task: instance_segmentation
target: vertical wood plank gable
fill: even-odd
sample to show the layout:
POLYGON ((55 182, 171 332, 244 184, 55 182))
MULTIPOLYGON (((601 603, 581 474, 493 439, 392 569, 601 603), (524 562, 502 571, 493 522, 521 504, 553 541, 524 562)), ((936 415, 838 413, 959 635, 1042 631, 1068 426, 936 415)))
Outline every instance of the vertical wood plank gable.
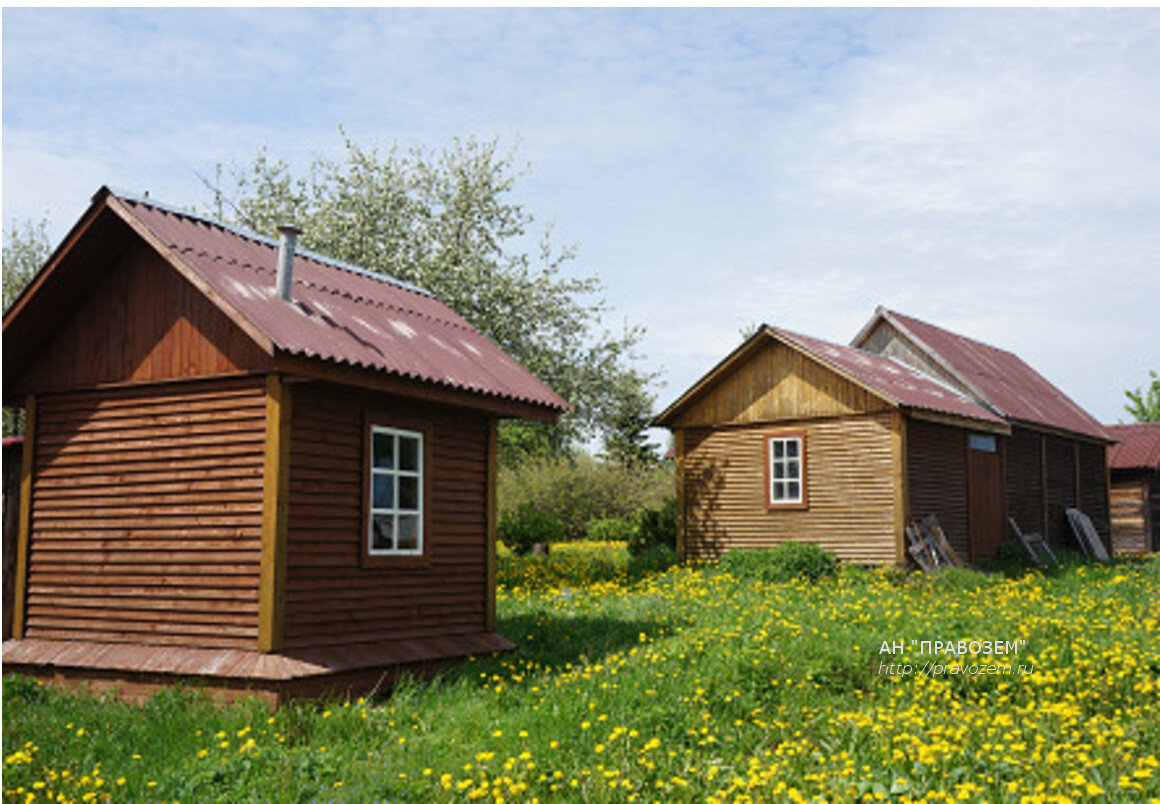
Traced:
POLYGON ((86 388, 113 383, 158 381, 263 371, 270 365, 266 354, 150 248, 138 243, 110 266, 107 275, 55 336, 19 384, 36 392, 86 388))
POLYGON ((779 343, 768 343, 708 389, 678 417, 672 429, 760 423, 846 415, 890 410, 889 404, 800 352, 779 343))

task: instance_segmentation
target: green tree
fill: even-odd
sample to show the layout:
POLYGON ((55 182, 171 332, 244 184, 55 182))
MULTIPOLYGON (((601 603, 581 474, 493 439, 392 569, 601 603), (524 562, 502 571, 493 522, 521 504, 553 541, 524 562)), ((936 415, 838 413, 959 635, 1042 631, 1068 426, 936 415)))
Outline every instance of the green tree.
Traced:
POLYGON ((45 218, 38 223, 27 220, 17 223, 13 223, 4 231, 2 261, 2 302, 5 312, 47 259, 51 251, 51 245, 47 234, 48 222, 45 218))
POLYGON ((653 417, 654 396, 648 390, 650 379, 629 370, 616 376, 607 395, 603 418, 605 425, 603 436, 604 453, 610 458, 626 465, 636 467, 654 464, 658 461, 657 446, 649 441, 646 431, 653 417))
MULTIPOLYGON (((47 218, 37 223, 27 220, 9 225, 4 231, 2 257, 0 261, 0 272, 2 276, 2 303, 5 313, 51 254, 51 245, 47 234, 48 224, 47 218)), ((4 437, 23 432, 23 417, 21 411, 4 408, 2 428, 4 437)))
POLYGON ((1160 377, 1154 369, 1149 372, 1151 380, 1150 387, 1124 391, 1130 403, 1123 407, 1137 422, 1160 422, 1160 377))
MULTIPOLYGON (((647 397, 651 376, 635 369, 630 351, 643 331, 626 325, 620 333, 604 330, 600 323, 608 308, 598 278, 566 275, 563 268, 577 256, 575 246, 556 247, 548 226, 536 241, 532 233, 533 215, 512 197, 517 182, 530 168, 517 162, 514 149, 501 150, 498 140, 457 139, 440 151, 365 148, 344 136, 345 153, 342 159, 316 158, 304 173, 260 150, 251 164, 205 180, 217 215, 259 232, 272 233, 279 224, 291 222, 304 229, 301 241, 306 248, 427 288, 551 386, 575 407, 556 427, 508 421, 501 430, 500 457, 508 465, 526 455, 559 455, 597 435, 620 441, 626 423, 624 408, 635 395, 638 404, 647 397)), ((647 416, 637 416, 642 432, 647 416)))

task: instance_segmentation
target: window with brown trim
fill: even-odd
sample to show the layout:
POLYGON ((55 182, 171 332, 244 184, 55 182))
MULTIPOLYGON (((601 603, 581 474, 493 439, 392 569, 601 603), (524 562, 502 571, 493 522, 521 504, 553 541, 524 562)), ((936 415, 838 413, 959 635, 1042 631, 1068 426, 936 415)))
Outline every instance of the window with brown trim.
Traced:
POLYGON ((766 503, 769 508, 805 508, 807 503, 806 488, 805 434, 801 431, 767 434, 765 445, 766 503))

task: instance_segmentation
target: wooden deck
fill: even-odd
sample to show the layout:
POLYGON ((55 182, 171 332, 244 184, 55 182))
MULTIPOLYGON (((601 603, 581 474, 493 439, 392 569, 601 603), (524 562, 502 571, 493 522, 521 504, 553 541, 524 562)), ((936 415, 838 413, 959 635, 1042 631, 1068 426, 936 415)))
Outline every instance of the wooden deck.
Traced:
POLYGON ((245 691, 276 702, 285 698, 312 697, 328 692, 353 695, 388 688, 395 678, 404 673, 420 674, 444 663, 469 656, 514 650, 515 644, 498 634, 477 634, 402 640, 361 645, 295 650, 272 654, 246 649, 182 647, 33 638, 10 640, 3 643, 4 673, 21 673, 71 686, 88 682, 95 688, 110 689, 125 698, 140 699, 157 690, 180 681, 198 680, 208 688, 229 691, 227 699, 245 691))

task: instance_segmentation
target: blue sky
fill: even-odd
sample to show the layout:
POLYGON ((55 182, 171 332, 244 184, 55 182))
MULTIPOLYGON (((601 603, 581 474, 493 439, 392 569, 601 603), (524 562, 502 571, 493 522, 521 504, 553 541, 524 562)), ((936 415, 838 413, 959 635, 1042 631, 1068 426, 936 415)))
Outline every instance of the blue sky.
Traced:
POLYGON ((614 309, 607 324, 643 323, 645 366, 664 371, 658 404, 665 406, 738 343, 740 329, 760 321, 845 343, 881 304, 1014 351, 1102 420, 1122 418, 1123 389, 1144 384, 1149 368, 1160 369, 1160 81, 1160 9, 732 10, 195 9, 3 10, 3 223, 48 215, 54 236, 61 237, 102 183, 178 204, 206 205, 198 174, 249 161, 260 146, 296 165, 341 151, 340 125, 359 143, 441 146, 456 135, 500 136, 533 166, 517 195, 558 238, 580 245, 572 271, 601 276, 614 309))

